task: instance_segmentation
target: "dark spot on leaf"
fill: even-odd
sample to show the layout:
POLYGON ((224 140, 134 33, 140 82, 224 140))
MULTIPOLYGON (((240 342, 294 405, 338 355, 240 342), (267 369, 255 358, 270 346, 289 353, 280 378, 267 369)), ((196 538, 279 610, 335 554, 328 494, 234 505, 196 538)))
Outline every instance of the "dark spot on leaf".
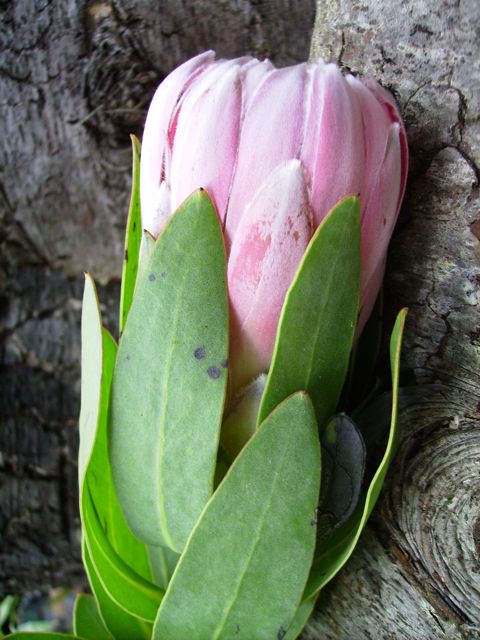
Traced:
POLYGON ((130 356, 128 353, 126 356, 126 360, 130 360, 130 356))
POLYGON ((230 362, 226 359, 225 359, 221 361, 221 365, 223 368, 227 368, 229 363, 230 362))
POLYGON ((124 257, 125 261, 128 261, 128 249, 125 249, 125 252, 124 257))
POLYGON ((213 365, 209 367, 207 371, 209 377, 213 379, 217 379, 220 377, 221 373, 220 369, 213 365))
POLYGON ((286 631, 284 627, 282 626, 281 626, 278 631, 277 636, 277 640, 283 640, 286 634, 286 631))
POLYGON ((133 222, 133 231, 137 230, 136 229, 136 222, 133 222))
POLYGON ((152 282, 156 280, 156 278, 155 274, 151 273, 150 273, 148 277, 149 281, 152 282))
POLYGON ((161 272, 161 274, 160 274, 162 278, 165 278, 167 274, 167 272, 161 272))
POLYGON ((236 624, 235 635, 237 635, 240 631, 240 625, 238 623, 236 624))
POLYGON ((195 358, 200 360, 204 358, 206 354, 205 348, 203 347, 197 347, 199 348, 195 349, 194 354, 195 358))

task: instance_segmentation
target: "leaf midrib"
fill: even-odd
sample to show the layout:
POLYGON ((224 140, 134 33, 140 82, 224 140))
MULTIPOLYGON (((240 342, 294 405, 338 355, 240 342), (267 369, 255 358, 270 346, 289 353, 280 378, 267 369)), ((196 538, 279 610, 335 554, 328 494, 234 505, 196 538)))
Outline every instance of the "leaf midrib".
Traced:
POLYGON ((268 499, 262 514, 260 521, 260 525, 257 529, 257 532, 252 545, 251 550, 245 563, 245 567, 241 572, 237 581, 234 593, 228 605, 225 609, 222 617, 212 636, 212 640, 218 640, 239 593, 252 559, 259 544, 262 537, 261 532, 263 532, 266 520, 265 515, 270 507, 275 489, 279 479, 285 462, 287 447, 285 447, 274 477, 268 499))
MULTIPOLYGON (((169 530, 167 514, 165 508, 165 498, 162 489, 162 483, 160 479, 163 477, 166 433, 166 423, 167 409, 169 401, 169 383, 172 371, 172 366, 173 356, 176 349, 176 345, 175 338, 177 335, 180 316, 180 310, 184 306, 180 303, 184 298, 185 287, 187 278, 191 270, 190 264, 189 268, 181 270, 183 275, 180 287, 177 287, 178 294, 176 300, 174 320, 173 320, 169 343, 170 347, 165 360, 166 362, 165 373, 162 384, 162 404, 159 418, 157 423, 159 424, 159 434, 158 447, 156 459, 156 476, 159 480, 156 484, 157 503, 159 507, 159 511, 160 523, 165 541, 172 550, 178 551, 173 541, 169 530)), ((182 247, 175 242, 177 248, 182 252, 182 247)), ((198 225, 198 216, 196 216, 197 223, 194 227, 195 230, 198 225)))
MULTIPOLYGON (((315 338, 313 342, 314 348, 311 350, 310 361, 308 368, 308 373, 306 377, 306 388, 310 390, 310 384, 314 363, 317 359, 317 347, 323 327, 323 319, 325 315, 326 307, 325 301, 329 299, 333 281, 333 275, 336 269, 332 268, 329 275, 326 286, 324 290, 322 309, 321 310, 319 319, 315 333, 315 338)), ((336 256, 333 261, 333 268, 339 262, 338 252, 335 252, 336 256)))

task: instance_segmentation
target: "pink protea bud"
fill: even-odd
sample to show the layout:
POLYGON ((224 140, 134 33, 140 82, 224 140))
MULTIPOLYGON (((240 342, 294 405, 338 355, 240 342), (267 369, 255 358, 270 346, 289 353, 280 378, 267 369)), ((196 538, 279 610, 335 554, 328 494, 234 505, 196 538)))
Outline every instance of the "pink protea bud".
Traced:
POLYGON ((144 132, 141 162, 141 202, 143 227, 157 237, 174 209, 193 191, 201 186, 209 192, 224 228, 229 261, 228 278, 232 322, 231 365, 233 388, 238 389, 269 368, 280 311, 287 290, 316 227, 338 200, 352 193, 360 193, 362 242, 361 305, 358 332, 368 318, 382 280, 386 254, 405 188, 408 160, 406 134, 394 99, 372 79, 362 81, 350 75, 344 77, 336 65, 320 62, 276 69, 268 62, 245 57, 232 60, 217 60, 211 51, 184 63, 167 77, 156 92, 149 111, 144 132))

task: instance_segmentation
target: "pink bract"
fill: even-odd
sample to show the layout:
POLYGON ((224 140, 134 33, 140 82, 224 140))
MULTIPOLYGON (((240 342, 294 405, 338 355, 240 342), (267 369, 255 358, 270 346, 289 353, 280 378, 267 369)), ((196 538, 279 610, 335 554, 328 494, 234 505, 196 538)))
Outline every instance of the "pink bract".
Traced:
POLYGON ((191 59, 172 72, 159 86, 149 109, 142 144, 141 167, 141 203, 143 227, 157 237, 172 213, 195 188, 204 187, 210 194, 224 228, 228 256, 228 282, 232 321, 230 362, 233 388, 238 389, 269 368, 279 316, 286 293, 315 228, 337 201, 349 194, 361 194, 362 264, 359 332, 370 314, 382 280, 387 248, 404 194, 408 162, 406 133, 395 101, 374 79, 361 80, 351 75, 344 76, 336 65, 320 62, 277 69, 269 62, 246 57, 230 60, 217 60, 211 51, 191 59))

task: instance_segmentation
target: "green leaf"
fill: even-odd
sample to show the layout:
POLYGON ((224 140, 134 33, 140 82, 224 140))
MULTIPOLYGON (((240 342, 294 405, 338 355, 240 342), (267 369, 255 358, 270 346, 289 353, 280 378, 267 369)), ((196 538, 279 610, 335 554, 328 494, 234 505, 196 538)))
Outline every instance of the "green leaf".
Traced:
POLYGON ((316 603, 317 596, 312 597, 312 598, 302 601, 297 610, 294 618, 288 629, 286 634, 283 638, 283 640, 295 640, 301 633, 311 615, 316 603))
POLYGON ((10 595, 6 595, 0 602, 0 632, 1 634, 1 629, 9 623, 11 624, 15 616, 15 612, 17 607, 20 600, 18 596, 10 595))
MULTIPOLYGON (((80 421, 80 441, 79 460, 80 498, 82 521, 86 536, 89 540, 95 560, 100 566, 99 573, 120 600, 125 586, 118 577, 117 573, 129 580, 134 579, 134 584, 139 583, 138 597, 129 600, 129 608, 139 606, 140 616, 145 606, 142 590, 145 585, 155 591, 155 605, 150 607, 150 615, 152 622, 163 593, 142 579, 131 567, 146 577, 151 575, 145 545, 134 538, 126 525, 114 492, 108 455, 107 432, 107 420, 111 382, 117 350, 115 342, 109 333, 103 329, 98 299, 93 279, 87 273, 82 313, 82 405, 80 421)), ((135 631, 146 626, 144 622, 135 622, 135 631)))
POLYGON ((368 489, 365 499, 361 502, 349 521, 323 542, 319 541, 315 553, 315 557, 311 572, 304 595, 304 600, 312 597, 328 582, 334 577, 351 555, 357 543, 361 533, 374 507, 380 493, 384 480, 395 450, 398 437, 397 423, 399 374, 401 343, 407 310, 403 309, 397 317, 390 341, 390 355, 392 378, 392 398, 390 432, 385 452, 368 489))
POLYGON ((108 439, 107 428, 110 391, 117 351, 116 343, 109 333, 103 328, 103 370, 100 411, 98 421, 97 433, 87 472, 88 483, 94 505, 104 530, 113 548, 126 564, 147 580, 151 581, 151 573, 148 556, 148 551, 145 545, 134 536, 127 525, 115 493, 108 451, 108 439))
POLYGON ((79 452, 79 480, 80 494, 83 487, 85 474, 91 457, 96 437, 100 411, 102 380, 103 341, 102 324, 97 293, 94 282, 90 274, 86 273, 82 310, 81 338, 82 342, 81 363, 81 408, 79 422, 79 433, 80 437, 79 452))
POLYGON ((95 596, 100 617, 115 640, 149 640, 151 637, 152 625, 128 613, 113 600, 110 595, 105 589, 96 572, 87 547, 85 540, 82 541, 82 552, 84 565, 88 576, 90 585, 95 596))
POLYGON ((214 207, 205 191, 200 190, 191 195, 173 216, 157 242, 146 271, 138 286, 119 347, 112 388, 110 419, 110 451, 115 488, 128 523, 135 535, 149 544, 169 547, 178 553, 182 550, 191 530, 212 492, 220 426, 227 382, 228 324, 226 281, 226 262, 222 232, 214 207))
POLYGON ((365 469, 366 453, 364 442, 360 432, 354 422, 344 414, 337 414, 329 422, 321 435, 322 465, 322 476, 320 501, 317 516, 317 537, 324 537, 330 534, 332 530, 347 521, 356 508, 360 498, 365 469))
POLYGON ((134 538, 126 525, 115 495, 108 456, 107 433, 107 420, 110 388, 116 355, 116 344, 110 334, 103 329, 95 286, 92 280, 88 275, 86 279, 82 323, 82 361, 83 365, 82 386, 82 415, 89 418, 81 421, 80 462, 80 502, 83 528, 99 579, 120 606, 126 603, 126 608, 134 616, 145 617, 153 622, 161 598, 163 594, 140 575, 151 576, 145 545, 134 538))
POLYGON ((73 628, 75 634, 87 640, 112 640, 112 636, 106 627, 99 613, 96 601, 93 596, 85 594, 78 594, 75 603, 73 614, 73 628))
POLYGON ((164 590, 166 590, 175 569, 177 563, 179 559, 179 555, 167 547, 159 547, 149 546, 148 548, 151 570, 154 583, 164 590))
POLYGON ((79 453, 80 501, 82 506, 83 488, 87 477, 95 506, 103 526, 113 547, 126 563, 147 580, 151 578, 148 556, 145 545, 136 539, 128 528, 115 495, 108 453, 107 432, 107 421, 111 385, 117 350, 116 344, 109 332, 103 329, 97 293, 93 279, 87 273, 82 312, 82 399, 80 419, 80 446, 79 453))
POLYGON ((140 245, 142 236, 139 187, 140 177, 140 143, 136 137, 131 135, 132 147, 132 183, 131 196, 126 229, 125 248, 122 275, 119 324, 121 334, 123 332, 125 324, 133 298, 137 273, 140 245))
POLYGON ((312 404, 306 393, 297 393, 280 405, 268 418, 241 452, 206 507, 190 537, 162 603, 154 626, 153 639, 176 640, 180 638, 207 638, 211 640, 222 638, 277 638, 288 628, 299 603, 311 563, 315 541, 315 529, 311 521, 318 498, 320 477, 320 455, 317 425, 312 404))
POLYGON ((321 430, 326 421, 335 411, 346 375, 358 312, 360 271, 360 207, 358 197, 350 196, 339 202, 326 217, 317 230, 305 254, 292 284, 286 296, 279 323, 273 357, 258 417, 259 423, 285 398, 297 390, 304 390, 309 393, 315 407, 318 425, 321 430))
POLYGON ((118 605, 130 614, 147 622, 153 622, 159 605, 163 596, 163 592, 131 569, 118 555, 109 541, 103 529, 91 497, 88 484, 84 489, 82 513, 88 551, 95 570, 104 588, 118 605))

